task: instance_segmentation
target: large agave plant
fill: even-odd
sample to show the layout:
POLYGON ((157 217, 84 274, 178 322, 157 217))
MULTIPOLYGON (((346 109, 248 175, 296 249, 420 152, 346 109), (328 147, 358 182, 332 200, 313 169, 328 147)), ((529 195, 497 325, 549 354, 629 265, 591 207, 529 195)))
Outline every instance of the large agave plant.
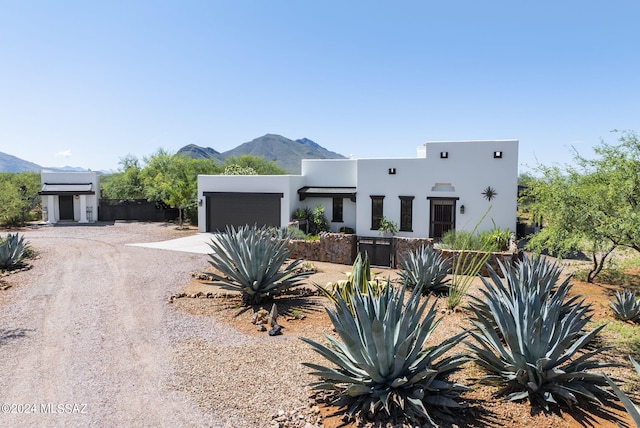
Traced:
MULTIPOLYGON (((500 301, 505 306, 508 302, 517 301, 530 298, 531 292, 538 301, 548 301, 559 287, 565 287, 569 285, 570 277, 566 277, 559 285, 562 268, 556 263, 551 263, 542 257, 531 257, 524 255, 522 259, 513 266, 505 266, 502 262, 498 262, 502 275, 507 282, 508 287, 502 287, 509 296, 508 300, 500 301)), ((491 323, 492 318, 487 300, 482 297, 471 296, 470 306, 491 323)), ((580 300, 580 296, 572 296, 562 301, 562 315, 569 313, 575 305, 584 305, 580 300)), ((494 284, 504 284, 493 268, 488 266, 489 277, 494 284)), ((483 282, 488 283, 483 277, 483 282)))
POLYGON ((241 291, 244 304, 259 304, 264 297, 276 295, 294 286, 299 285, 301 280, 311 273, 297 271, 297 267, 302 261, 296 260, 282 268, 292 250, 287 247, 289 239, 274 239, 271 231, 265 228, 243 226, 236 230, 232 227, 227 227, 226 232, 215 237, 209 244, 213 251, 209 262, 216 270, 222 274, 212 273, 214 284, 228 289, 241 291))
POLYGON ((403 281, 411 288, 417 287, 421 288, 423 294, 442 294, 448 291, 448 286, 446 277, 451 268, 451 259, 443 257, 441 253, 429 246, 422 246, 414 252, 409 252, 400 258, 400 262, 402 269, 399 274, 403 281))
POLYGON ((506 394, 509 400, 520 400, 527 399, 548 409, 549 404, 563 403, 571 407, 581 398, 598 402, 598 397, 612 395, 601 387, 607 384, 604 374, 589 371, 615 365, 598 361, 595 357, 609 347, 586 349, 588 345, 605 325, 600 326, 587 333, 584 329, 591 317, 589 306, 580 301, 568 305, 567 293, 571 287, 566 280, 551 292, 551 288, 535 282, 541 277, 534 272, 514 274, 512 267, 504 268, 506 286, 492 270, 491 282, 483 277, 482 298, 469 307, 474 315, 471 321, 476 328, 471 333, 476 342, 468 343, 475 361, 488 372, 480 381, 504 386, 498 394, 506 394), (478 301, 483 301, 485 306, 479 305, 478 301))
POLYGON ((348 302, 338 295, 335 309, 326 309, 341 340, 327 335, 327 346, 306 338, 302 338, 335 367, 304 363, 321 379, 313 385, 315 389, 333 392, 335 405, 348 405, 347 414, 352 417, 358 414, 375 414, 382 411, 391 416, 403 416, 409 419, 434 424, 433 417, 441 417, 462 405, 454 400, 465 387, 447 380, 447 376, 468 359, 462 354, 442 356, 459 342, 467 333, 462 332, 432 347, 427 347, 425 343, 437 325, 435 303, 429 307, 428 300, 420 303, 420 289, 414 289, 405 304, 406 286, 395 292, 388 281, 384 289, 378 296, 369 290, 366 294, 356 287, 348 302))
POLYGON ((26 257, 29 246, 28 242, 24 240, 24 236, 20 236, 17 232, 16 234, 9 234, 4 238, 0 240, 0 269, 7 270, 21 266, 26 257))
POLYGON ((615 300, 610 300, 610 305, 613 310, 615 318, 625 321, 637 321, 640 317, 640 299, 637 297, 635 292, 630 290, 626 290, 621 293, 617 291, 615 296, 615 300))

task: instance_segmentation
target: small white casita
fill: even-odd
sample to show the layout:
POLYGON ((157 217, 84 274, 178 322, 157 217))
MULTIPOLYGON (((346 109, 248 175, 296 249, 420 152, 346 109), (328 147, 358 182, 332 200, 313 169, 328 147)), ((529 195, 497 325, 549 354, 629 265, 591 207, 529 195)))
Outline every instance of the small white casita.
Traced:
POLYGON ((301 175, 263 176, 244 176, 204 175, 198 176, 199 228, 200 232, 213 232, 224 229, 226 225, 238 226, 248 224, 286 226, 296 208, 323 206, 332 232, 337 232, 342 227, 351 227, 358 236, 378 236, 379 221, 383 216, 398 225, 397 237, 438 238, 449 229, 472 230, 486 214, 477 231, 488 230, 494 227, 515 231, 516 224, 518 164, 518 140, 495 140, 491 141, 432 141, 418 147, 416 158, 302 160, 301 175))
POLYGON ((95 172, 90 171, 84 172, 63 172, 41 171, 41 189, 39 193, 42 199, 43 220, 53 224, 63 221, 74 221, 80 223, 91 223, 97 221, 100 196, 99 175, 95 172))

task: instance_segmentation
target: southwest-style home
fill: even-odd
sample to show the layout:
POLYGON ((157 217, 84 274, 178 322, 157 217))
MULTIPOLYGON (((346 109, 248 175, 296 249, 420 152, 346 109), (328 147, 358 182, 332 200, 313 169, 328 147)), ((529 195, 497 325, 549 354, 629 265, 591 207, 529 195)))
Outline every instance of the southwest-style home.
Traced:
POLYGON ((226 225, 238 226, 248 224, 287 226, 296 208, 323 206, 332 232, 337 232, 343 226, 352 228, 358 236, 378 236, 380 220, 383 216, 399 225, 398 237, 438 238, 449 229, 470 230, 484 217, 478 227, 479 231, 496 227, 516 231, 516 217, 518 164, 518 140, 497 140, 492 141, 456 141, 428 142, 418 148, 416 158, 302 160, 302 175, 262 176, 246 176, 202 175, 198 177, 199 231, 204 232, 223 231, 226 225))
POLYGON ((53 224, 63 221, 74 221, 80 223, 91 223, 97 221, 100 196, 99 175, 94 172, 58 172, 42 171, 41 176, 42 187, 39 193, 42 199, 43 220, 53 224))

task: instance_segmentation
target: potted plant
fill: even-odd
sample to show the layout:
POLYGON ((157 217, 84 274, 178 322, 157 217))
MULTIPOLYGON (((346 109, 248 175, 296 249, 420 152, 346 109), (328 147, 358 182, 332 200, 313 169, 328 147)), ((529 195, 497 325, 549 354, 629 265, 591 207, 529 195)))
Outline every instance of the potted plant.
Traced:
POLYGON ((390 220, 383 216, 380 220, 380 224, 378 230, 381 235, 386 236, 391 236, 395 235, 398 231, 398 227, 396 223, 390 220))

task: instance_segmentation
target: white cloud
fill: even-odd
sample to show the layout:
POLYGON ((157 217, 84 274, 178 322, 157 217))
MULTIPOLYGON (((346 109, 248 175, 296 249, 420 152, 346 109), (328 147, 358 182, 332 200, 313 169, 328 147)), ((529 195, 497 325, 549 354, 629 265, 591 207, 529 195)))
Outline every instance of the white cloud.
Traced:
POLYGON ((71 150, 69 149, 67 149, 67 150, 56 153, 56 157, 60 157, 69 158, 72 156, 71 150))

